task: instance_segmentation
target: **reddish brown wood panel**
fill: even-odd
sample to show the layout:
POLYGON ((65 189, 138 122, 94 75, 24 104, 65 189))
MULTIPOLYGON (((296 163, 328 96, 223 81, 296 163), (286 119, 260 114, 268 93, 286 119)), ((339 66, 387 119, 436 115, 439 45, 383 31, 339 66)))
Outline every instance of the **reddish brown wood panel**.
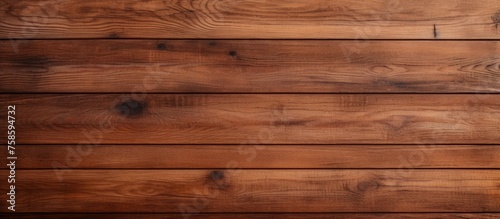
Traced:
POLYGON ((116 1, 82 0, 43 0, 39 1, 20 0, 16 1, 4 1, 0 6, 0 38, 6 39, 13 38, 23 39, 44 38, 274 38, 287 39, 291 38, 352 39, 499 39, 500 8, 496 0, 478 0, 474 1, 454 0, 431 0, 409 1, 379 0, 352 1, 348 0, 297 0, 293 1, 281 0, 270 1, 264 0, 205 0, 193 1, 183 0, 161 1, 142 1, 138 0, 116 1))
MULTIPOLYGON (((329 213, 304 213, 290 214, 278 213, 268 214, 264 213, 258 214, 247 214, 223 213, 207 214, 201 213, 199 214, 192 214, 187 218, 196 219, 265 219, 272 218, 295 219, 308 219, 312 218, 325 219, 349 219, 353 218, 362 219, 369 219, 373 218, 382 219, 398 219, 402 218, 411 219, 434 219, 438 218, 453 219, 475 218, 480 219, 492 219, 500 217, 500 214, 494 213, 478 213, 474 214, 466 213, 329 213)), ((11 214, 0 214, 1 218, 24 219, 38 219, 42 218, 53 219, 65 219, 69 218, 76 219, 86 219, 90 217, 96 219, 112 219, 116 218, 127 219, 186 219, 182 214, 131 214, 46 214, 15 214, 15 217, 11 214)))
POLYGON ((0 167, 0 190, 11 193, 15 188, 16 212, 7 215, 9 200, 0 203, 0 218, 343 218, 500 218, 500 3, 496 0, 334 0, 169 0, 165 1, 133 0, 104 1, 94 0, 7 0, 0 3, 0 139, 15 140, 15 153, 9 154, 5 141, 0 140, 0 157, 17 156, 17 160, 9 157, 0 167), (6 116, 7 105, 15 105, 15 110, 6 116))
POLYGON ((194 93, 206 92, 215 93, 240 92, 251 93, 290 92, 327 93, 360 93, 364 92, 387 93, 397 92, 414 93, 498 93, 500 89, 499 71, 500 61, 500 43, 496 41, 448 41, 444 42, 430 41, 370 41, 366 42, 346 41, 302 40, 96 40, 35 40, 23 43, 16 47, 12 46, 10 41, 0 41, 1 92, 60 92, 64 93, 125 92, 143 93, 147 92, 194 93))
MULTIPOLYGON (((500 121, 500 99, 495 95, 392 95, 376 94, 340 95, 279 94, 275 95, 255 94, 203 94, 181 95, 159 94, 106 94, 50 95, 39 94, 35 95, 0 95, 1 108, 7 108, 6 104, 16 105, 16 144, 201 144, 497 144, 500 140, 500 133, 497 128, 500 121)), ((1 126, 0 131, 5 137, 7 126, 1 126)))
MULTIPOLYGON (((187 214, 203 212, 384 212, 456 212, 458 208, 462 212, 500 212, 500 190, 498 189, 500 178, 500 170, 415 170, 409 173, 401 173, 397 170, 208 170, 18 170, 19 180, 16 184, 18 195, 16 200, 18 212, 109 212, 169 212, 176 213, 183 212, 187 214)), ((2 202, 0 210, 5 212, 7 202, 2 202)), ((6 180, 1 180, 0 186, 6 187, 6 180)))
MULTIPOLYGON (((85 145, 19 145, 16 150, 19 155, 17 168, 24 169, 33 169, 68 168, 72 169, 101 168, 126 169, 135 168, 147 169, 196 168, 236 169, 259 168, 323 168, 399 168, 403 172, 410 172, 416 168, 500 168, 500 145, 436 145, 432 144, 412 145, 89 145, 85 145)), ((1 150, 0 156, 7 157, 7 150, 1 150)))

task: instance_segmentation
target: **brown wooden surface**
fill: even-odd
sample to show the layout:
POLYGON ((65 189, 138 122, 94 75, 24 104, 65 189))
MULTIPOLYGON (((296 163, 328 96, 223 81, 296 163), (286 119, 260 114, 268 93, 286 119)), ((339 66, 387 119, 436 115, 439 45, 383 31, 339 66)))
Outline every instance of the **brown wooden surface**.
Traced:
POLYGON ((349 93, 371 92, 382 93, 387 92, 430 93, 498 93, 500 89, 500 81, 498 77, 500 58, 500 44, 496 41, 448 41, 444 42, 430 41, 374 41, 362 43, 354 41, 296 40, 94 40, 90 41, 68 40, 36 40, 25 42, 16 47, 12 46, 10 41, 0 41, 0 67, 2 68, 0 92, 75 92, 168 92, 173 93, 192 92, 196 93, 205 92, 217 93, 228 92, 263 93, 270 92, 349 93))
MULTIPOLYGON (((292 219, 308 219, 312 218, 329 219, 349 219, 353 218, 362 219, 369 219, 373 218, 386 219, 398 219, 402 218, 411 219, 435 219, 439 218, 452 219, 477 218, 478 219, 492 219, 500 217, 500 214, 496 213, 477 213, 473 214, 469 213, 328 213, 300 213, 290 214, 280 213, 268 214, 264 213, 256 214, 217 213, 211 214, 202 213, 198 214, 191 214, 188 218, 197 219, 254 219, 252 218, 261 219, 275 218, 292 219)), ((15 216, 11 214, 0 214, 1 218, 32 219, 44 218, 53 219, 65 219, 69 218, 76 219, 85 219, 89 218, 100 219, 112 219, 116 218, 127 219, 186 219, 182 214, 163 213, 151 214, 59 214, 41 213, 39 214, 15 214, 15 216)))
MULTIPOLYGON (((133 95, 119 94, 80 94, 76 95, 0 95, 1 108, 7 108, 6 104, 16 104, 16 130, 17 144, 215 144, 414 144, 495 144, 499 142, 500 100, 497 95, 410 95, 402 94, 394 95, 372 94, 345 95, 325 94, 320 95, 298 94, 280 94, 276 95, 254 94, 196 94, 186 95, 152 94, 133 95)), ((1 126, 0 131, 5 137, 7 126, 1 126)))
MULTIPOLYGON (((500 180, 500 170, 415 170, 408 173, 394 170, 230 170, 73 170, 62 173, 59 180, 54 170, 18 170, 17 195, 17 208, 27 212, 178 212, 194 212, 193 207, 198 212, 455 212, 458 208, 462 212, 500 212, 498 184, 500 180)), ((6 202, 2 202, 0 210, 6 212, 6 202)), ((5 189, 7 181, 1 180, 0 185, 5 189)))
MULTIPOLYGON (((16 150, 19 155, 17 168, 41 169, 62 168, 78 169, 95 168, 131 169, 135 168, 148 169, 193 168, 231 168, 235 169, 258 168, 399 168, 409 172, 416 168, 500 168, 500 145, 434 145, 429 145, 94 145, 19 145, 16 150)), ((7 150, 1 150, 0 156, 7 157, 7 150)))
MULTIPOLYGON (((170 0, 166 1, 132 0, 105 1, 91 0, 7 0, 0 2, 0 137, 0 156, 6 157, 6 105, 16 105, 16 212, 9 215, 6 200, 0 203, 0 218, 347 218, 500 218, 500 3, 496 0, 334 0, 170 0)), ((0 191, 8 192, 7 167, 4 162, 0 167, 0 191)))
POLYGON ((474 1, 454 0, 430 0, 410 1, 376 0, 357 1, 343 0, 334 1, 326 0, 298 0, 294 1, 282 0, 273 1, 261 0, 208 0, 190 1, 186 0, 156 1, 125 0, 121 1, 77 0, 44 0, 35 2, 27 0, 9 1, 0 3, 0 38, 6 39, 13 38, 31 39, 36 38, 273 38, 370 39, 499 39, 500 10, 497 0, 478 0, 474 1))

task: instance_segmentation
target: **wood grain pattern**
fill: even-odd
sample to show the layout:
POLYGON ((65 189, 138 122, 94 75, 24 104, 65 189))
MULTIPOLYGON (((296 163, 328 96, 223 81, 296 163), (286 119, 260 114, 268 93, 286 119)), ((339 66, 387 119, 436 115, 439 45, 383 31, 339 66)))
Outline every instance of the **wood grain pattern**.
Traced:
MULTIPOLYGON (((231 213, 211 214, 202 213, 198 214, 193 214, 188 217, 192 219, 265 219, 272 218, 295 219, 308 219, 312 218, 325 219, 350 219, 354 218, 359 219, 369 219, 373 218, 388 219, 399 219, 403 218, 408 219, 462 219, 466 218, 485 219, 494 219, 500 217, 500 214, 496 213, 476 213, 472 214, 468 213, 296 213, 292 214, 278 213, 268 214, 264 213, 256 214, 237 214, 231 213)), ((0 214, 2 218, 11 219, 38 219, 42 218, 53 219, 65 219, 69 218, 76 219, 86 219, 90 217, 96 219, 112 219, 116 218, 127 219, 186 219, 182 214, 169 213, 143 214, 60 214, 40 213, 38 214, 15 214, 15 216, 11 214, 0 214)))
POLYGON ((70 40, 33 40, 12 48, 10 41, 0 41, 0 80, 0 92, 6 93, 17 92, 59 92, 68 93, 89 92, 123 92, 216 93, 238 92, 255 93, 285 92, 334 93, 386 92, 429 93, 498 93, 500 89, 500 43, 496 41, 448 41, 444 42, 422 41, 374 41, 363 43, 351 41, 293 40, 280 41, 276 40, 92 40, 88 41, 70 40))
MULTIPOLYGON (((500 98, 496 95, 384 95, 380 94, 332 95, 277 94, 273 95, 243 94, 238 95, 224 94, 200 94, 182 95, 160 94, 102 94, 54 95, 39 94, 35 95, 0 95, 1 108, 6 109, 6 104, 16 105, 16 131, 16 144, 229 144, 427 144, 497 144, 500 140, 498 129, 500 122, 500 98)), ((7 135, 6 126, 0 126, 0 134, 7 135)))
MULTIPOLYGON (((98 168, 128 169, 133 168, 149 169, 192 168, 227 168, 236 169, 259 168, 399 168, 408 172, 418 168, 500 168, 500 146, 478 145, 351 145, 210 145, 100 145, 96 146, 82 145, 19 145, 16 150, 19 155, 17 168, 21 169, 28 168, 32 169, 69 168, 73 169, 98 168)), ((0 156, 7 157, 7 150, 1 150, 0 156)))
POLYGON ((117 1, 79 0, 46 0, 38 1, 21 0, 17 1, 5 1, 0 4, 0 38, 6 39, 13 38, 21 39, 48 38, 288 38, 310 38, 333 39, 343 38, 356 39, 498 39, 500 35, 499 27, 500 15, 498 2, 494 0, 479 0, 475 1, 445 0, 400 1, 372 0, 355 2, 347 0, 332 1, 328 0, 298 0, 294 1, 282 0, 275 1, 259 0, 203 0, 143 1, 137 0, 117 1))
MULTIPOLYGON (((364 212, 455 212, 458 208, 462 212, 500 212, 499 170, 415 170, 408 174, 401 174, 396 170, 244 170, 237 172, 226 170, 73 170, 64 173, 60 182, 54 170, 18 170, 19 180, 16 184, 18 195, 16 200, 18 212, 104 212, 108 213, 117 212, 190 212, 194 213, 205 212, 364 212)), ((0 210, 5 211, 6 202, 2 202, 0 210)), ((4 189, 6 181, 2 180, 0 184, 4 189)))
MULTIPOLYGON (((360 1, 338 0, 127 0, 109 1, 87 0, 9 0, 0 2, 0 110, 16 104, 16 214, 7 214, 7 201, 0 202, 0 218, 290 218, 500 218, 500 213, 500 35, 500 3, 496 0, 372 0, 360 1)), ((5 139, 7 124, 5 116, 0 117, 0 139, 5 139)), ((10 188, 6 180, 0 180, 0 188, 10 188)), ((0 164, 0 172, 7 173, 7 166, 0 164)), ((8 156, 4 144, 0 157, 8 156)))

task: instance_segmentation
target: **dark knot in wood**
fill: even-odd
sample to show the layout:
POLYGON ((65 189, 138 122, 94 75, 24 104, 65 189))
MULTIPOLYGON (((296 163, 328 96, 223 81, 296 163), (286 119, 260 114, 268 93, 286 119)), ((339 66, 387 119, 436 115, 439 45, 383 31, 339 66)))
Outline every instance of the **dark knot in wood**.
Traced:
POLYGON ((156 47, 158 50, 166 50, 166 45, 163 43, 158 43, 156 47))
POLYGON ((117 104, 115 107, 119 114, 123 115, 124 116, 138 116, 142 114, 143 114, 144 110, 146 109, 147 105, 146 103, 134 100, 128 100, 117 104))
POLYGON ((224 172, 216 170, 211 172, 210 171, 209 178, 215 181, 224 179, 224 172))

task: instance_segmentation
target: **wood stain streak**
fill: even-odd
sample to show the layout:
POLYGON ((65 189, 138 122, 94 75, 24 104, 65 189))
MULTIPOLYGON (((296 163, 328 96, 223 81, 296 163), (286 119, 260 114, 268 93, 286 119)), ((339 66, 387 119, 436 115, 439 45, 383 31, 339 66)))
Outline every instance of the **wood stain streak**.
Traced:
POLYGON ((169 97, 168 96, 166 104, 167 106, 176 107, 194 107, 203 106, 206 104, 206 100, 208 100, 203 96, 199 96, 181 95, 173 95, 169 97))
POLYGON ((12 60, 13 64, 14 63, 22 69, 25 69, 26 72, 31 73, 48 73, 50 68, 50 67, 55 63, 48 58, 43 56, 28 56, 26 57, 20 57, 12 60))
POLYGON ((312 122, 308 120, 277 120, 279 121, 274 121, 273 124, 275 126, 306 126, 308 122, 312 122))
POLYGON ((496 12, 491 18, 493 23, 495 27, 495 29, 499 30, 498 29, 498 25, 500 24, 500 10, 496 12))
POLYGON ((439 35, 436 25, 435 23, 433 26, 433 33, 434 39, 437 39, 439 35))

